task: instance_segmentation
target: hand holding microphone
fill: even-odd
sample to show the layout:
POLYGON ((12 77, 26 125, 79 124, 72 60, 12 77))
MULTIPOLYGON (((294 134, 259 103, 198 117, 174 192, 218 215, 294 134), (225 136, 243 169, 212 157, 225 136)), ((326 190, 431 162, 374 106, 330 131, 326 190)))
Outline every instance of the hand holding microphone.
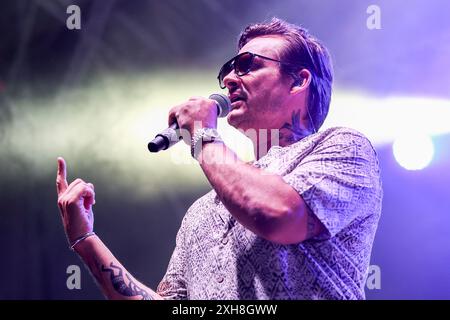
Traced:
POLYGON ((201 122, 203 127, 212 128, 217 128, 217 117, 225 117, 229 112, 231 107, 231 103, 228 97, 223 94, 211 94, 208 99, 200 97, 194 97, 188 100, 187 102, 172 108, 169 113, 169 127, 160 133, 147 145, 150 152, 158 152, 167 149, 182 139, 178 129, 184 129, 188 130, 191 136, 194 134, 194 122, 201 122))

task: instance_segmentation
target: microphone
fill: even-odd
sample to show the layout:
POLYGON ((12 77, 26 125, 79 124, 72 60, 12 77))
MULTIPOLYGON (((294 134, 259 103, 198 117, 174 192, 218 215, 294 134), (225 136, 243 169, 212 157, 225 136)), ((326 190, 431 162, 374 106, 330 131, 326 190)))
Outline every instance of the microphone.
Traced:
MULTIPOLYGON (((167 149, 182 139, 182 136, 178 136, 177 129, 179 129, 178 123, 174 122, 168 128, 156 135, 152 141, 148 143, 148 148, 150 152, 155 153, 167 149)), ((216 102, 217 110, 218 117, 225 117, 229 112, 231 108, 231 102, 227 96, 223 94, 212 94, 208 97, 216 102)))

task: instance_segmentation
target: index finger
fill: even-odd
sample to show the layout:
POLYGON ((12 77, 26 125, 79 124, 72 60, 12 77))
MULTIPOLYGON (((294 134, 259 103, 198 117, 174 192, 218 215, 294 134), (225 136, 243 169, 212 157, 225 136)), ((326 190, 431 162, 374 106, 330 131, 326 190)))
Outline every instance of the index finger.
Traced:
POLYGON ((58 167, 57 171, 56 184, 58 196, 64 192, 67 189, 68 185, 66 178, 66 165, 65 161, 62 157, 58 157, 57 159, 58 167))
POLYGON ((173 108, 169 111, 168 124, 168 126, 171 126, 172 124, 177 122, 177 118, 178 114, 177 113, 178 111, 175 107, 173 108))

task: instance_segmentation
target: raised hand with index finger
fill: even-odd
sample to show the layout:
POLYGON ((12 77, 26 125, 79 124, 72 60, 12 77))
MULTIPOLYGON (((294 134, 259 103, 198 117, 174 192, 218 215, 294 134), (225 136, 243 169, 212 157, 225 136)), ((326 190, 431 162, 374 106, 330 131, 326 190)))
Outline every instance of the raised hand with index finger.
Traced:
POLYGON ((92 207, 95 203, 95 198, 94 185, 91 183, 87 183, 81 179, 76 179, 69 186, 67 180, 66 165, 65 161, 61 156, 57 160, 58 166, 56 180, 56 184, 58 199, 58 204, 65 232, 69 242, 72 246, 77 239, 79 239, 93 231, 93 226, 94 220, 92 207))

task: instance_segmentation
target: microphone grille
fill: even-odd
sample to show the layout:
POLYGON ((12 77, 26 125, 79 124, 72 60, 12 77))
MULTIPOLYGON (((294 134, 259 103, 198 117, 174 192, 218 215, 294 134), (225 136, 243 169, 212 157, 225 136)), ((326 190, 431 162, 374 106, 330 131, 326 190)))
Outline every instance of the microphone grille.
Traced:
POLYGON ((231 102, 227 95, 216 93, 209 95, 209 99, 215 100, 217 102, 218 110, 218 117, 225 117, 230 112, 231 106, 231 102))

